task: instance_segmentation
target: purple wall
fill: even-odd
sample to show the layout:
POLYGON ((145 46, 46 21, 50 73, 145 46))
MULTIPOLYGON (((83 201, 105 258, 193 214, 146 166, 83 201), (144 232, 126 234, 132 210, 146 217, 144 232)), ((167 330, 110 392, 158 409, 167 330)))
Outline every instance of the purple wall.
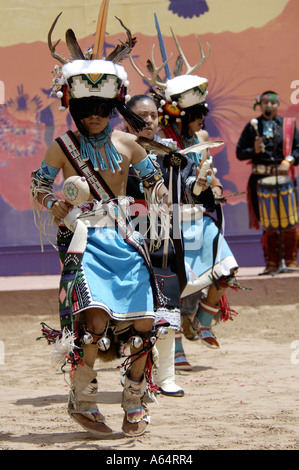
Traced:
MULTIPOLYGON (((39 275, 60 274, 60 266, 57 252, 49 245, 44 247, 44 252, 42 253, 39 246, 8 247, 0 249, 0 276, 39 275)), ((249 235, 240 236, 233 235, 225 237, 230 246, 240 267, 260 266, 264 265, 262 251, 260 244, 260 237, 257 235, 247 236, 249 235)))
MULTIPOLYGON (((43 253, 41 250, 38 231, 34 224, 32 211, 17 212, 13 211, 9 216, 10 224, 6 224, 5 220, 0 229, 0 236, 2 241, 6 241, 5 246, 0 246, 0 276, 33 275, 59 274, 60 270, 60 265, 57 251, 50 245, 45 243, 43 253)), ((225 237, 240 267, 263 266, 264 264, 263 255, 260 241, 261 239, 261 231, 248 231, 247 210, 247 205, 243 203, 236 205, 225 205, 223 209, 225 224, 225 237)), ((5 205, 4 201, 0 199, 0 208, 5 205)), ((4 209, 2 213, 6 213, 4 209)))

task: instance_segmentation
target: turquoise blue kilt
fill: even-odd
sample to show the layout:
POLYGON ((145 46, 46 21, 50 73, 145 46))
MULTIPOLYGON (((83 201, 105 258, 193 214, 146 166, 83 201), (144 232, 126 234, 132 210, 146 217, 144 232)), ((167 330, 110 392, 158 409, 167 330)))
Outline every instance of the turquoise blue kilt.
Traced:
POLYGON ((133 321, 140 318, 149 317, 155 318, 153 296, 148 269, 143 258, 136 249, 125 241, 114 227, 100 227, 95 228, 88 228, 88 237, 80 271, 75 284, 76 300, 73 304, 73 314, 78 313, 88 308, 102 308, 115 320, 133 321))
MULTIPOLYGON (((187 285, 182 295, 184 297, 200 291, 208 287, 212 284, 213 252, 213 241, 218 232, 218 227, 210 215, 204 215, 200 218, 186 223, 182 221, 182 227, 185 251, 185 266, 187 278, 187 285)), ((224 275, 228 275, 238 268, 238 264, 231 251, 224 237, 220 236, 218 243, 218 251, 213 271, 214 277, 219 278, 224 275)))

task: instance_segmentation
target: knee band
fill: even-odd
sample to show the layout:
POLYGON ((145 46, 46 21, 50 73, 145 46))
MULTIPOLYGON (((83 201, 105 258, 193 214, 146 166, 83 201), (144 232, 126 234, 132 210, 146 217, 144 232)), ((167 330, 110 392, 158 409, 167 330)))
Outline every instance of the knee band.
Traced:
POLYGON ((141 332, 137 331, 134 327, 132 327, 131 334, 129 338, 129 342, 131 346, 137 349, 143 346, 144 349, 151 349, 151 348, 154 344, 156 340, 155 332, 154 330, 150 330, 146 332, 141 332))
POLYGON ((218 314, 219 310, 219 305, 213 305, 209 303, 205 300, 201 298, 199 305, 199 309, 197 310, 196 317, 199 321, 201 325, 206 327, 210 327, 214 316, 218 314))
POLYGON ((132 326, 131 333, 129 340, 130 344, 135 347, 132 343, 132 338, 135 345, 139 340, 135 341, 133 338, 138 338, 141 340, 139 346, 143 345, 144 349, 148 350, 152 349, 158 338, 163 338, 167 333, 166 328, 170 326, 169 322, 164 320, 160 320, 156 323, 155 323, 152 329, 145 332, 140 332, 132 326))

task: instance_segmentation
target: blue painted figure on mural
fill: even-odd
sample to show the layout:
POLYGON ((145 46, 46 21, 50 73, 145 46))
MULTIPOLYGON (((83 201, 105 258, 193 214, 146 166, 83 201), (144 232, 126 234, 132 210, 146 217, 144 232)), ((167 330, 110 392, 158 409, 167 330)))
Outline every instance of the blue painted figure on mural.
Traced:
POLYGON ((173 13, 178 15, 178 16, 186 18, 199 17, 208 11, 210 11, 206 0, 169 0, 169 5, 168 9, 172 11, 173 13))

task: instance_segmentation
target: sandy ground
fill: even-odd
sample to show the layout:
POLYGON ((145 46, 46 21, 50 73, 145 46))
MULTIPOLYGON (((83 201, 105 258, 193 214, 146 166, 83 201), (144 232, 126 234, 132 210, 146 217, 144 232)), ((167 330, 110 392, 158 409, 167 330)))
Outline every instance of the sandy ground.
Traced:
POLYGON ((40 335, 40 322, 45 321, 53 327, 58 327, 57 316, 22 315, 14 316, 1 315, 0 343, 3 347, 0 358, 0 450, 102 450, 135 452, 139 450, 161 451, 214 450, 299 450, 299 337, 298 312, 299 304, 294 305, 256 307, 234 306, 240 314, 232 321, 218 325, 215 331, 221 343, 221 349, 217 351, 208 349, 200 343, 184 340, 184 345, 189 361, 193 366, 192 372, 177 372, 177 383, 186 391, 183 398, 159 396, 157 404, 149 401, 152 422, 143 436, 134 439, 125 437, 121 431, 123 412, 121 408, 121 390, 117 360, 110 363, 97 362, 99 387, 98 400, 100 409, 107 419, 107 424, 115 431, 109 439, 97 440, 82 429, 68 417, 66 409, 68 389, 63 374, 53 368, 50 358, 50 348, 44 340, 40 341, 34 339, 40 335))

